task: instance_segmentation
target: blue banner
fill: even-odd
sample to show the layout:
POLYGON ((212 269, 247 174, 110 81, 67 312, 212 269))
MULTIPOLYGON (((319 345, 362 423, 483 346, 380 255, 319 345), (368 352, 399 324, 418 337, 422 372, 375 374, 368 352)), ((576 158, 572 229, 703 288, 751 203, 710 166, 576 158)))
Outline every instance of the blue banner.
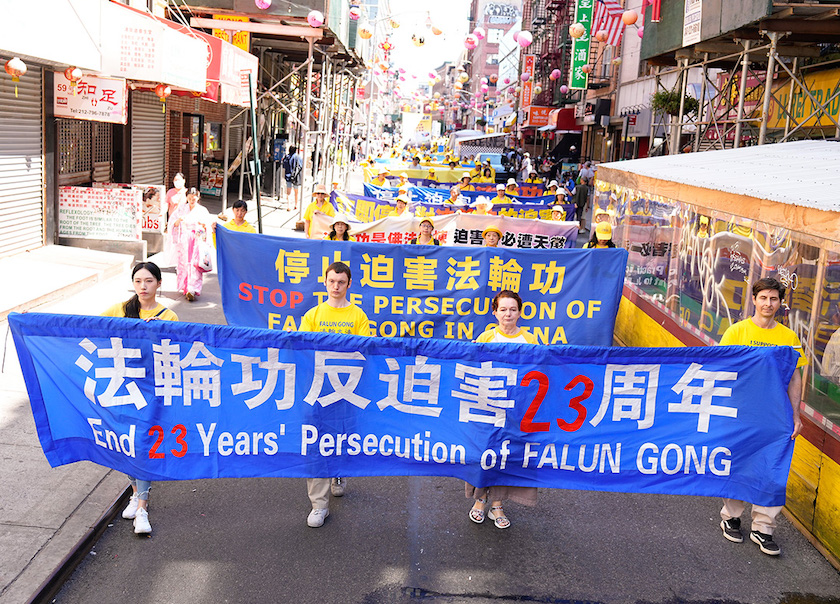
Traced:
POLYGON ((341 260, 350 266, 353 278, 348 298, 363 308, 371 322, 371 332, 384 337, 418 336, 423 338, 474 339, 489 325, 496 323, 491 313, 491 299, 502 289, 516 290, 523 299, 522 322, 543 344, 611 345, 615 318, 623 286, 627 256, 623 248, 604 250, 561 249, 551 250, 529 250, 443 246, 421 246, 297 239, 237 232, 227 229, 217 229, 218 273, 227 324, 295 331, 305 311, 326 299, 322 274, 331 263, 341 260))
POLYGON ((42 447, 52 467, 85 459, 144 479, 167 480, 225 477, 430 475, 458 477, 478 487, 498 485, 731 497, 763 505, 783 505, 792 451, 792 417, 786 389, 797 355, 788 347, 718 347, 663 349, 555 347, 410 339, 389 340, 329 334, 293 333, 200 324, 29 313, 8 316, 42 447))
MULTIPOLYGON (((409 200, 417 202, 429 202, 442 203, 449 199, 449 187, 443 188, 411 186, 408 190, 409 200)), ((394 201, 399 193, 399 188, 385 187, 364 183, 364 193, 366 197, 378 199, 384 201, 394 201)), ((505 195, 512 200, 514 204, 526 204, 546 206, 555 202, 555 196, 551 195, 532 197, 520 195, 509 195, 505 195)), ((478 197, 483 196, 492 199, 495 195, 495 188, 492 192, 474 191, 461 191, 460 196, 464 198, 468 204, 474 202, 478 197)))
MULTIPOLYGON (((396 190, 381 189, 382 198, 358 195, 337 191, 331 193, 331 202, 338 211, 348 216, 352 216, 363 222, 370 222, 388 216, 395 207, 393 201, 396 196, 396 190), (393 190, 394 198, 388 197, 393 190)), ((490 210, 492 214, 517 218, 539 218, 545 220, 551 220, 552 211, 546 203, 521 203, 507 204, 494 204, 490 210)), ((429 216, 450 214, 456 211, 466 209, 450 203, 433 201, 412 201, 408 211, 417 216, 429 216)), ((575 204, 570 203, 562 205, 566 213, 565 220, 570 221, 575 220, 575 204)))

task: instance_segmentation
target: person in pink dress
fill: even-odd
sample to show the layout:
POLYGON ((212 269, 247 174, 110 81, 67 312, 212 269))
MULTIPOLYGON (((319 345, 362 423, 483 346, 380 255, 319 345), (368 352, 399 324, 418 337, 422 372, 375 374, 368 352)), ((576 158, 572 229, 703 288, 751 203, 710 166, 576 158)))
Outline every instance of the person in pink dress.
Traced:
POLYGON ((173 187, 168 190, 165 197, 167 205, 167 216, 171 217, 178 206, 186 201, 186 192, 185 179, 183 174, 179 172, 175 176, 173 180, 173 187))
POLYGON ((190 188, 186 195, 186 202, 178 206, 170 217, 168 226, 171 237, 173 259, 176 265, 177 289, 184 294, 188 301, 193 302, 201 293, 203 281, 203 275, 208 269, 202 267, 200 260, 201 252, 201 243, 206 241, 207 236, 213 221, 207 209, 199 203, 200 193, 194 188, 190 188))

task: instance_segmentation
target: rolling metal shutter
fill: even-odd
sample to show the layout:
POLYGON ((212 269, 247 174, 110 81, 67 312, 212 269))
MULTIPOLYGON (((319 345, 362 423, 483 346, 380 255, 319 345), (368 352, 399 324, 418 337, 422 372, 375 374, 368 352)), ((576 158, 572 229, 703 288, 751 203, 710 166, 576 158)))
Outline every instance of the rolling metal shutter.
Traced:
POLYGON ((165 143, 165 115, 162 110, 162 103, 155 94, 148 92, 139 92, 133 91, 130 98, 131 132, 131 183, 164 185, 164 170, 166 150, 165 143))
POLYGON ((17 85, 19 94, 16 99, 14 85, 10 77, 3 77, 0 83, 0 256, 5 256, 43 246, 43 206, 44 194, 43 161, 43 110, 42 69, 32 65, 17 85))

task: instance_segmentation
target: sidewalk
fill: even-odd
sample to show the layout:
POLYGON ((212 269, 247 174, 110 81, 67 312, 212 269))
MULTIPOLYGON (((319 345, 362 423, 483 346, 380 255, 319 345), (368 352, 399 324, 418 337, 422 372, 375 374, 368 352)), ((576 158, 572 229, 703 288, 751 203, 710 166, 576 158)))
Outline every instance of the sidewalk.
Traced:
MULTIPOLYGON (((76 550, 82 551, 96 540, 99 531, 111 521, 127 499, 127 480, 123 474, 89 462, 81 462, 55 468, 50 467, 41 449, 7 319, 10 312, 38 312, 98 315, 115 302, 128 299, 132 293, 130 280, 133 256, 62 246, 47 246, 0 260, 0 269, 5 285, 0 292, 0 330, 3 340, 0 355, 0 528, 0 604, 17 604, 30 601, 73 556, 76 550)), ((189 304, 175 290, 175 269, 169 266, 162 253, 148 259, 159 264, 163 271, 162 303, 175 310, 181 320, 225 324, 215 271, 205 277, 205 293, 196 304, 189 304)), ((263 197, 263 233, 302 238, 303 233, 294 230, 299 213, 287 211, 285 201, 263 197)), ((201 200, 213 216, 221 210, 221 201, 217 199, 201 200)), ((349 190, 361 192, 361 174, 351 174, 349 190)), ((256 226, 257 210, 250 204, 247 220, 256 226)))

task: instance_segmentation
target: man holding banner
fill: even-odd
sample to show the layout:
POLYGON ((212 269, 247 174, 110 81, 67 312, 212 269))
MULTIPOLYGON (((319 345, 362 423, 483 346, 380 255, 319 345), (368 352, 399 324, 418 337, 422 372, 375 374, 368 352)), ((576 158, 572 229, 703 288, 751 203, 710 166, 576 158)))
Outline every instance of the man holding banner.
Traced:
POLYGON ((311 229, 311 224, 314 213, 318 211, 333 217, 335 216, 335 209, 329 201, 329 195, 324 184, 319 184, 315 186, 313 193, 315 200, 309 204, 304 214, 305 232, 308 238, 312 238, 311 229))
MULTIPOLYGON (((346 298, 351 281, 351 269, 342 262, 335 262, 326 269, 324 280, 328 296, 326 301, 309 310, 301 320, 300 331, 370 336, 369 320, 364 311, 346 298)), ((329 494, 339 497, 344 494, 345 482, 342 478, 307 478, 307 490, 312 509, 307 519, 308 526, 314 528, 321 527, 329 513, 329 494)))
MULTIPOLYGON (((754 316, 729 326, 721 338, 720 345, 769 346, 790 346, 799 352, 799 358, 788 385, 788 394, 793 412, 793 431, 790 437, 792 441, 800 433, 802 426, 799 409, 802 381, 800 370, 807 362, 800 340, 792 330, 776 322, 775 318, 785 294, 786 288, 774 278, 763 278, 753 284, 754 316)), ((780 548, 774 541, 772 535, 776 526, 776 519, 783 506, 763 506, 752 504, 750 540, 757 544, 763 553, 773 556, 780 555, 780 548)), ((738 543, 744 542, 740 528, 740 517, 745 508, 745 502, 734 499, 724 498, 724 504, 721 510, 721 528, 726 539, 738 543)))

